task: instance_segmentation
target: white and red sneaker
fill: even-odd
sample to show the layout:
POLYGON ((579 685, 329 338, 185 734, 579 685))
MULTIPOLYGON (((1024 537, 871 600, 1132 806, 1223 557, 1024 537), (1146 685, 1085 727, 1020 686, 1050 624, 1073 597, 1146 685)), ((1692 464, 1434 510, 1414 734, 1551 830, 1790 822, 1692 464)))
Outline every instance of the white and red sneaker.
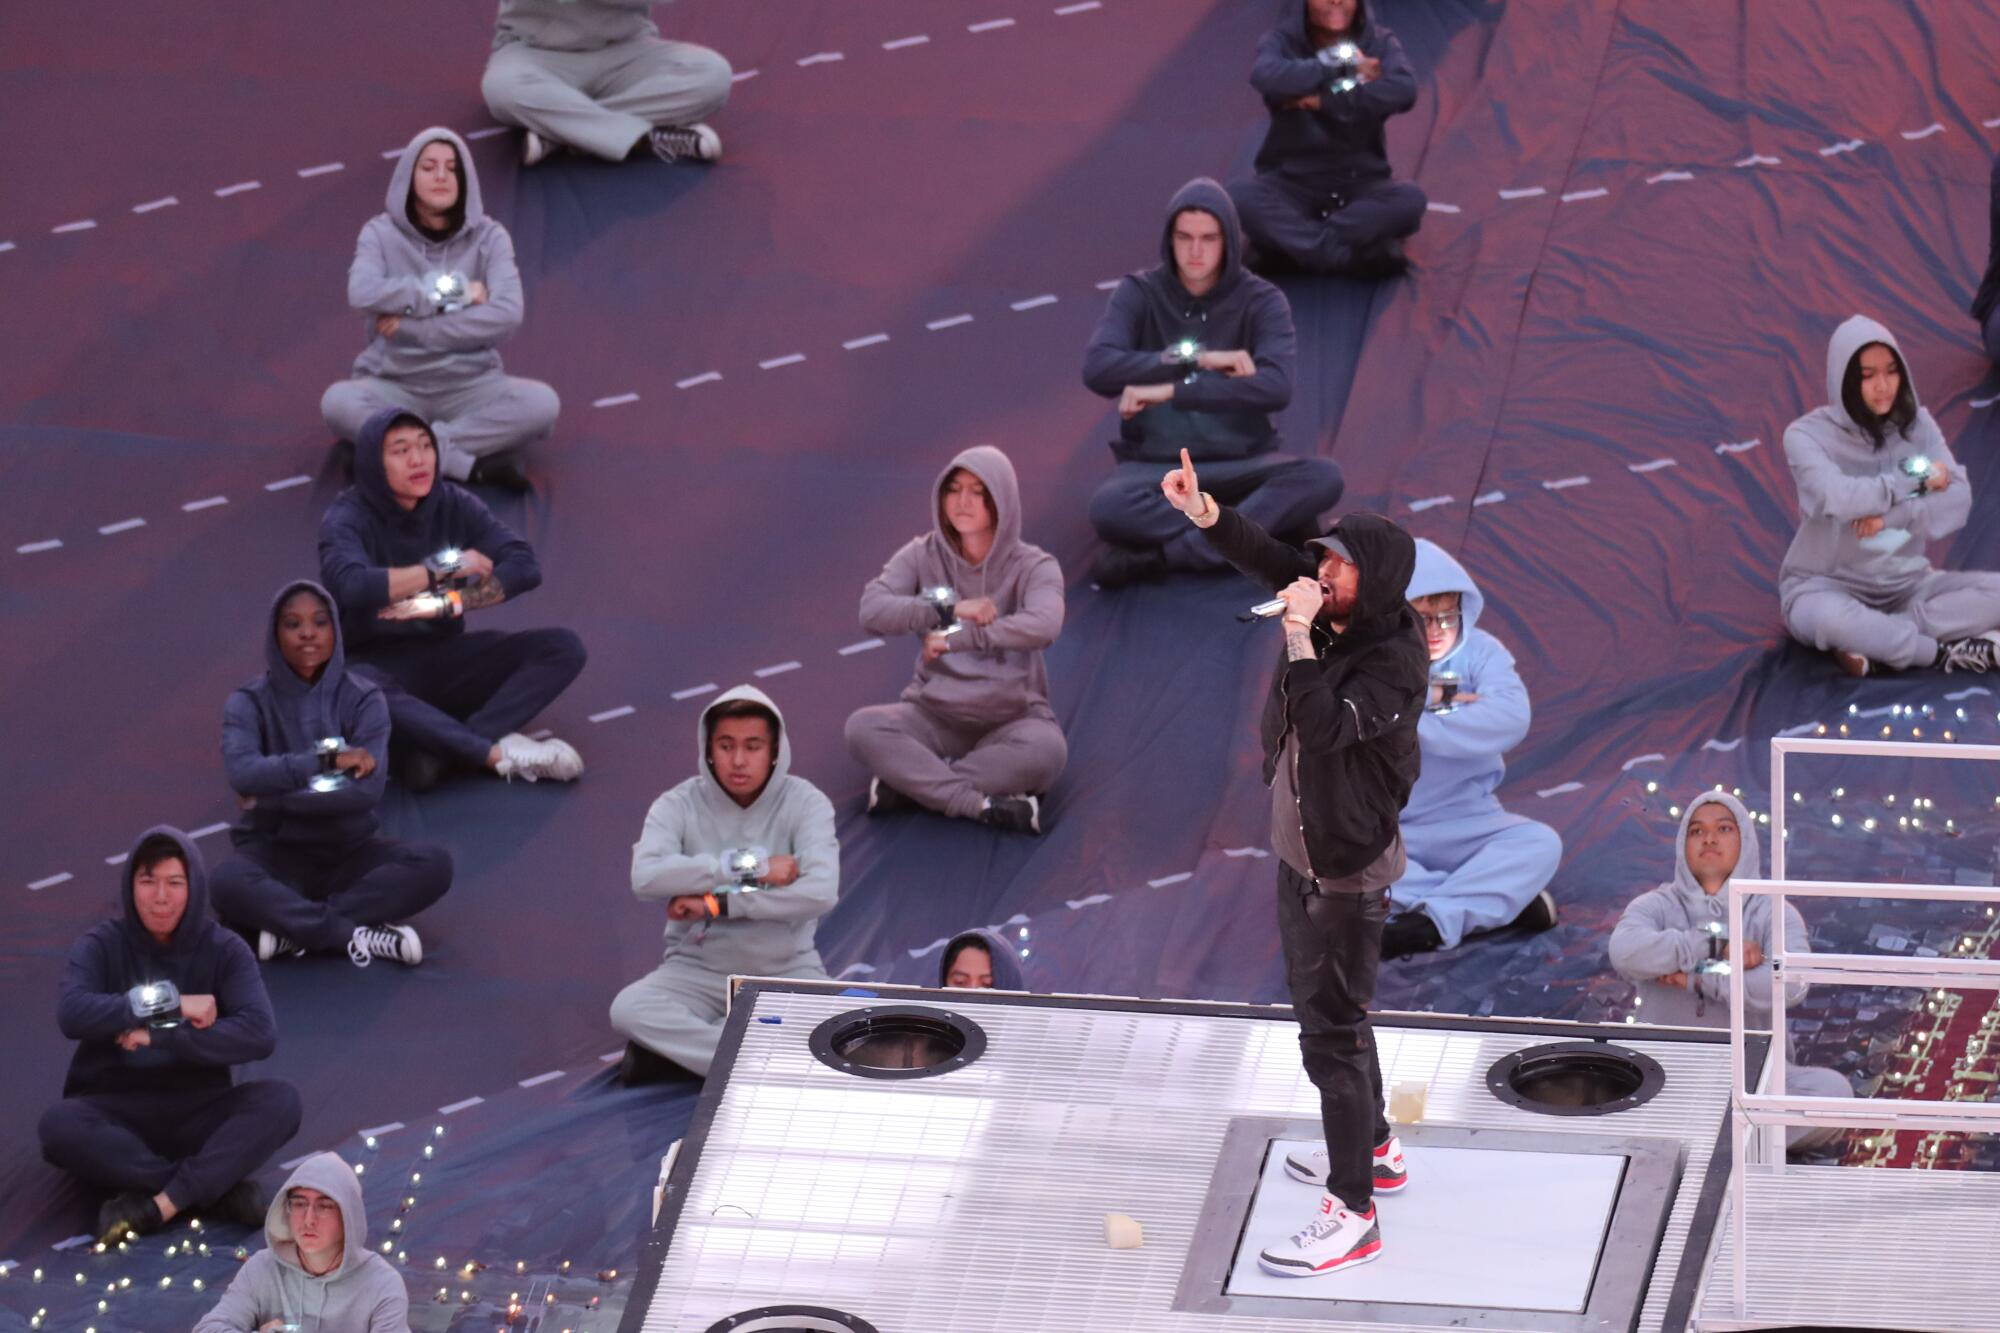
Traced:
MULTIPOLYGON (((1392 1194, 1403 1190, 1408 1185, 1408 1173, 1399 1139, 1394 1135, 1373 1150, 1372 1163, 1373 1193, 1392 1194)), ((1326 1147, 1322 1144, 1308 1152, 1295 1152, 1287 1155, 1284 1166, 1289 1176, 1304 1183, 1325 1188, 1328 1172, 1328 1157, 1326 1147)))
POLYGON ((1293 1277, 1317 1276, 1355 1266, 1378 1257, 1383 1244, 1373 1202, 1365 1213, 1358 1214, 1347 1209, 1337 1197, 1325 1193, 1320 1200, 1318 1214, 1308 1226, 1288 1239, 1259 1253, 1259 1265, 1274 1275, 1293 1277))

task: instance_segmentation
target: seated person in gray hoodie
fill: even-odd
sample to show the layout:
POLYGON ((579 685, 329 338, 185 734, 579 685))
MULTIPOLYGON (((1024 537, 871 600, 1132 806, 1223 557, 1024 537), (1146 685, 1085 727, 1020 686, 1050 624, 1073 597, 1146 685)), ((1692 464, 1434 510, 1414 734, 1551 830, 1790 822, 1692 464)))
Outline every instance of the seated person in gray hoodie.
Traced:
POLYGON ((1383 130, 1388 117, 1411 110, 1417 95, 1417 77, 1394 32, 1368 16, 1366 0, 1280 0, 1279 22, 1261 38, 1249 80, 1269 108, 1271 122, 1251 178, 1232 183, 1230 190, 1260 261, 1278 260, 1312 271, 1380 277, 1406 268, 1400 241, 1419 229, 1428 203, 1421 188, 1392 179, 1383 130), (1342 46, 1357 48, 1353 68, 1331 68, 1321 60, 1342 46))
POLYGON ((403 1278, 385 1258, 369 1251, 362 1186, 352 1167, 334 1152, 321 1152, 308 1157, 294 1170, 270 1206, 263 1223, 267 1246, 244 1262, 220 1300, 194 1328, 193 1333, 263 1333, 288 1327, 310 1329, 318 1333, 408 1333, 409 1299, 403 1278))
POLYGON ((999 449, 983 444, 963 451, 944 469, 931 492, 931 532, 906 542, 861 593, 860 624, 874 635, 920 635, 916 674, 897 703, 862 708, 850 716, 844 729, 849 750, 872 774, 868 811, 878 814, 916 804, 953 817, 974 819, 1001 828, 1039 834, 1039 801, 1066 763, 1066 741, 1049 705, 1043 650, 1058 637, 1064 617, 1063 577, 1055 557, 1022 540, 1019 489, 1012 464, 999 449))
POLYGON ((496 347, 521 326, 524 309, 523 290, 511 236, 484 211, 480 184, 464 141, 447 128, 430 128, 413 137, 393 169, 384 211, 362 227, 348 277, 348 304, 367 318, 367 344, 355 360, 352 376, 328 387, 320 404, 326 424, 339 440, 356 443, 362 424, 384 407, 402 407, 432 423, 445 476, 519 490, 528 484, 519 451, 549 435, 561 407, 548 384, 505 374, 496 347))
POLYGON ((123 865, 119 915, 92 928, 69 950, 56 1013, 62 1034, 78 1043, 58 1102, 41 1115, 38 1134, 46 1161, 113 1195, 100 1209, 97 1234, 108 1240, 155 1230, 183 1211, 212 1210, 247 1226, 263 1216, 264 1202, 251 1175, 299 1129, 302 1103, 293 1086, 276 1080, 235 1081, 234 1067, 270 1058, 278 1040, 275 1018, 259 969, 241 938, 209 918, 206 868, 191 840, 177 829, 158 825, 141 836, 123 865))
POLYGON ((1847 673, 1861 677, 1878 668, 1987 672, 2000 660, 2000 573, 1939 571, 1926 559, 1926 545, 1964 527, 1972 504, 1970 484, 1930 413, 1921 407, 1895 337, 1877 321, 1856 314, 1834 330, 1827 357, 1827 404, 1792 422, 1783 443, 1798 492, 1801 524, 1784 558, 1779 581, 1783 621, 1795 639, 1832 653, 1847 673))
POLYGON ((449 890, 453 861, 444 848, 381 838, 375 810, 386 786, 390 715, 384 692, 370 680, 347 673, 339 621, 331 595, 317 583, 298 579, 281 590, 264 625, 265 673, 233 692, 225 707, 222 743, 225 773, 244 813, 230 836, 238 854, 215 872, 216 915, 255 940, 259 959, 343 948, 358 967, 380 957, 412 965, 422 961, 422 944, 413 926, 393 925, 427 908, 449 890))
POLYGON ((1082 377, 1091 391, 1118 401, 1121 435, 1111 446, 1117 466, 1089 501, 1090 522, 1110 546, 1091 574, 1105 588, 1161 577, 1175 570, 1222 571, 1229 567, 1215 547, 1168 505, 1160 490, 1160 475, 1187 451, 1214 497, 1283 539, 1319 533, 1318 516, 1338 503, 1344 485, 1339 467, 1330 459, 1282 454, 1272 415, 1290 403, 1297 337, 1284 293, 1244 267, 1244 244, 1234 204, 1221 186, 1204 177, 1182 186, 1169 205, 1160 238, 1160 264, 1119 281, 1087 349, 1082 377))
POLYGON ((718 160, 723 149, 718 134, 703 121, 726 103, 733 79, 729 62, 717 52, 695 44, 663 40, 649 14, 657 0, 500 0, 497 33, 481 87, 495 120, 525 129, 522 164, 532 166, 559 148, 569 148, 615 162, 644 150, 667 162, 718 160))
POLYGON ((980 928, 960 933, 947 943, 940 962, 939 987, 950 989, 996 989, 1017 991, 1026 989, 1020 955, 1002 935, 992 930, 980 928))
MULTIPOLYGON (((1728 1026, 1730 976, 1726 962, 1729 880, 1741 868, 1749 879, 1763 873, 1756 822, 1738 799, 1718 789, 1700 793, 1682 816, 1673 878, 1633 900, 1624 910, 1608 942, 1612 969, 1639 989, 1635 1017, 1644 1023, 1715 1028, 1728 1026)), ((1747 971, 1742 979, 1746 1029, 1768 1030, 1771 1022, 1771 966, 1764 960, 1773 947, 1772 897, 1756 894, 1745 901, 1743 951, 1747 971)), ((1849 1097, 1853 1089, 1838 1071, 1812 1067, 1787 1067, 1787 1092, 1805 1096, 1849 1097)), ((1810 1152, 1838 1140, 1842 1130, 1798 1127, 1789 1132, 1789 1147, 1810 1152)), ((1808 933, 1797 907, 1786 903, 1785 947, 1795 953, 1810 952, 1808 933)), ((1809 985, 1799 982, 1786 984, 1787 1007, 1804 999, 1809 985)))
POLYGON ((629 1041, 625 1071, 628 1081, 656 1056, 704 1078, 710 1069, 725 1017, 731 975, 818 979, 828 977, 814 944, 815 922, 835 905, 839 887, 839 851, 831 803, 812 783, 790 774, 791 748, 782 716, 769 696, 746 684, 721 693, 703 712, 698 728, 698 773, 662 794, 652 805, 633 851, 631 881, 635 897, 667 905, 664 958, 657 969, 621 990, 611 1006, 611 1026, 629 1041))

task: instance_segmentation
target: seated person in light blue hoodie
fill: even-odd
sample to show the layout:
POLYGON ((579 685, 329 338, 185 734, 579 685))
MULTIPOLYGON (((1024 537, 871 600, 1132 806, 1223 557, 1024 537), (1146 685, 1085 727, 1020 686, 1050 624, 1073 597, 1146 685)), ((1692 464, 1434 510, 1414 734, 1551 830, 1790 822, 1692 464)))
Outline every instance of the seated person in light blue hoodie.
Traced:
MULTIPOLYGON (((1725 960, 1729 880, 1741 868, 1749 879, 1762 874, 1761 850, 1754 819, 1738 799, 1718 789, 1701 793, 1682 815, 1673 879, 1638 896, 1625 908, 1609 940, 1609 958, 1615 972, 1638 988, 1634 1017, 1644 1023, 1715 1028, 1728 1025, 1730 976, 1725 960)), ((1771 967, 1765 957, 1773 949, 1772 897, 1757 894, 1744 901, 1744 991, 1746 1027, 1768 1031, 1771 1020, 1771 967)), ((1797 1096, 1852 1097, 1852 1087, 1838 1070, 1812 1067, 1789 1068, 1786 1091, 1797 1096)), ((1797 1127, 1789 1131, 1788 1144, 1796 1152, 1829 1146, 1841 1137, 1842 1130, 1797 1127)), ((1808 933, 1796 905, 1786 904, 1785 947, 1796 953, 1810 952, 1808 933)), ((1809 992, 1806 982, 1786 983, 1786 1004, 1795 1005, 1809 992)))
POLYGON ((814 943, 816 923, 838 900, 839 852, 831 803, 812 783, 790 774, 790 738, 775 704, 755 687, 738 686, 719 695, 704 711, 698 727, 698 773, 655 799, 633 851, 631 883, 635 897, 667 905, 664 958, 658 968, 622 990, 611 1004, 611 1025, 630 1042, 622 1072, 628 1083, 659 1067, 657 1057, 705 1078, 715 1054, 729 1000, 728 980, 732 975, 819 979, 828 977, 814 943))
POLYGON ((663 40, 648 13, 658 0, 500 0, 497 34, 481 85, 486 102, 496 120, 525 129, 522 164, 532 166, 562 147, 616 161, 646 150, 665 162, 718 160, 722 151, 720 137, 703 121, 724 106, 733 82, 729 62, 715 51, 692 43, 663 40))
POLYGON ((560 411, 559 397, 547 383, 504 374, 497 346, 521 326, 525 298, 511 238, 505 227, 484 212, 480 183, 464 141, 447 128, 431 128, 414 137, 395 164, 383 211, 362 227, 348 277, 348 304, 367 318, 368 342, 354 362, 352 375, 325 390, 321 407, 326 424, 339 440, 357 443, 363 423, 386 406, 407 409, 431 424, 445 477, 521 490, 529 484, 519 452, 548 435, 560 411))
POLYGON ((1830 339, 1826 369, 1827 403, 1790 423, 1783 444, 1798 492, 1800 524, 1779 571, 1781 610, 1786 628, 1800 641, 1830 652, 1849 675, 1864 676, 1877 668, 1989 672, 2000 660, 2000 572, 1939 570, 1929 562, 1926 547, 1964 527, 1972 507, 1971 485, 1930 413, 1921 406, 1895 337, 1880 323, 1858 314, 1841 323, 1830 339))
POLYGON ((367 1250, 366 1218, 361 1184, 353 1169, 335 1153, 323 1152, 310 1156, 294 1170, 270 1206, 264 1225, 267 1247, 249 1258, 234 1276, 220 1301, 197 1324, 192 1333, 268 1333, 287 1328, 311 1329, 316 1333, 409 1333, 409 1299, 403 1278, 386 1259, 367 1250))
POLYGON ((1408 871, 1391 889, 1392 915, 1383 929, 1383 956, 1393 958, 1457 945, 1466 934, 1512 925, 1545 930, 1556 922, 1556 906, 1546 887, 1561 861, 1562 839, 1549 827, 1505 810, 1494 794, 1505 773, 1504 755, 1525 737, 1532 718, 1528 696, 1508 648, 1477 624, 1485 599, 1460 563, 1433 542, 1420 538, 1407 594, 1423 623, 1430 655, 1430 704, 1418 727, 1423 769, 1401 817, 1408 871))
POLYGON ((358 967, 379 957, 413 965, 423 958, 415 928, 396 924, 434 904, 450 887, 454 863, 443 848, 382 838, 375 812, 386 785, 390 708, 379 686, 347 671, 339 621, 331 596, 317 583, 298 579, 281 590, 264 625, 265 673, 233 692, 224 710, 223 767, 244 814, 231 834, 238 855, 216 870, 212 892, 218 917, 251 937, 262 960, 311 951, 345 950, 358 967))

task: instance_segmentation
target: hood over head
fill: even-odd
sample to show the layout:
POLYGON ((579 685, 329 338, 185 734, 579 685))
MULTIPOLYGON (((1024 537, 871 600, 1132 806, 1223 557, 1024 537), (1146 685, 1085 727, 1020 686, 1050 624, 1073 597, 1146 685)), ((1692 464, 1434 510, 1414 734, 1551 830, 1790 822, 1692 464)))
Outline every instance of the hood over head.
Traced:
POLYGON ((1415 539, 1414 566, 1406 593, 1407 599, 1413 602, 1420 597, 1453 592, 1461 594, 1460 610, 1462 617, 1458 637, 1452 648, 1438 663, 1447 661, 1462 649, 1484 607, 1483 595, 1467 571, 1451 554, 1427 538, 1415 539))
MULTIPOLYGON (((1348 552, 1359 571, 1356 607, 1349 619, 1350 630, 1386 632, 1397 627, 1407 607, 1406 592, 1415 562, 1415 545, 1411 537, 1394 522, 1379 514, 1364 512, 1346 515, 1337 521, 1331 534, 1348 552)), ((1326 538, 1309 540, 1308 547, 1326 549, 1326 538)))
MULTIPOLYGON (((1311 28, 1309 12, 1309 0, 1278 0, 1278 16, 1275 26, 1309 47, 1311 43, 1311 28)), ((1348 37, 1358 43, 1366 36, 1368 25, 1368 0, 1356 0, 1355 17, 1348 37)))
POLYGON ((1904 381, 1908 388, 1913 406, 1921 406, 1907 359, 1894 336, 1884 325, 1869 317, 1856 314, 1842 322, 1831 335, 1827 357, 1827 401, 1842 418, 1859 429, 1865 429, 1860 422, 1855 422, 1843 404, 1842 387, 1848 367, 1857 355, 1870 344, 1881 343, 1894 350, 1903 367, 1904 381))
POLYGON ((704 708, 697 722, 697 775, 703 791, 730 809, 754 809, 773 798, 773 792, 788 774, 791 761, 790 728, 786 725, 781 711, 772 699, 762 691, 752 685, 738 685, 721 693, 704 708), (771 773, 762 790, 750 807, 739 807, 713 774, 707 751, 709 717, 723 704, 744 699, 767 707, 779 720, 778 746, 771 773))
POLYGON ((1224 243, 1224 258, 1216 286, 1204 299, 1211 300, 1228 292, 1242 280, 1244 244, 1241 225, 1235 206, 1226 190, 1212 178, 1198 177, 1187 182, 1175 193, 1168 207, 1161 237, 1161 257, 1167 275, 1178 282, 1172 239, 1174 219, 1184 210, 1197 209, 1216 217, 1221 226, 1224 243))
POLYGON ((1018 483, 1013 465, 1004 452, 992 445, 977 445, 961 451, 939 474, 931 492, 931 517, 933 526, 953 565, 974 569, 960 554, 945 521, 942 509, 942 494, 947 480, 954 471, 964 469, 979 479, 992 501, 996 517, 994 544, 979 568, 998 569, 1020 542, 1021 520, 1018 483))
MULTIPOLYGON (((431 425, 421 415, 404 408, 386 407, 373 414, 365 421, 354 443, 354 468, 355 486, 371 506, 390 516, 400 516, 405 513, 389 488, 383 454, 385 438, 391 428, 401 422, 412 422, 431 432, 431 425)), ((417 514, 434 502, 438 489, 443 483, 441 469, 433 474, 432 490, 408 513, 417 514)))
POLYGON ((264 650, 267 683, 272 692, 287 703, 304 728, 306 735, 315 739, 338 735, 337 697, 346 666, 339 608, 323 585, 308 579, 298 579, 284 585, 274 599, 265 625, 264 650), (284 659, 277 640, 278 619, 287 601, 302 590, 318 597, 327 610, 331 624, 332 647, 319 680, 310 683, 300 678, 284 659))
POLYGON ((435 243, 410 223, 407 208, 416 161, 425 146, 436 141, 449 142, 457 152, 462 178, 464 222, 458 234, 472 230, 484 220, 483 197, 477 174, 466 143, 457 133, 445 127, 430 127, 414 136, 398 158, 385 197, 385 212, 395 225, 412 239, 422 243, 435 243))
POLYGON ((1696 811, 1708 805, 1719 805, 1729 810, 1737 822, 1742 847, 1733 877, 1757 878, 1762 875, 1761 847, 1755 819, 1740 800, 1725 790, 1710 789, 1699 793, 1684 810, 1679 826, 1675 851, 1676 859, 1674 882, 1680 892, 1704 899, 1707 895, 1690 870, 1686 849, 1688 829, 1696 811))
POLYGON ((985 950, 991 958, 994 990, 1026 990, 1020 954, 1001 933, 987 928, 976 928, 959 933, 947 943, 941 956, 938 985, 944 986, 956 955, 965 947, 976 946, 985 950))
POLYGON ((282 1264, 301 1270, 286 1208, 287 1195, 295 1187, 311 1188, 329 1196, 340 1208, 344 1235, 342 1263, 326 1280, 333 1281, 356 1273, 368 1256, 366 1219, 361 1182, 350 1165, 335 1152, 319 1152, 305 1159, 290 1175, 274 1196, 266 1215, 265 1234, 272 1252, 282 1264))
MULTIPOLYGON (((166 951, 177 954, 191 950, 206 932, 208 924, 208 888, 205 864, 193 840, 177 827, 157 825, 146 830, 132 844, 131 852, 135 854, 140 845, 155 835, 164 835, 178 844, 187 873, 188 887, 186 907, 166 951)), ((129 852, 121 871, 121 901, 123 921, 128 931, 147 948, 157 950, 158 946, 140 920, 134 900, 135 862, 129 852)))

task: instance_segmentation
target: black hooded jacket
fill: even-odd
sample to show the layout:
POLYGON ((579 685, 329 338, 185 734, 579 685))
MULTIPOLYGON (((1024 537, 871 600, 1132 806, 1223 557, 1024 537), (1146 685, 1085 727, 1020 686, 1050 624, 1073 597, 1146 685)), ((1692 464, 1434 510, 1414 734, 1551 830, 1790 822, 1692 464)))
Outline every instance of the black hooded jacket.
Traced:
MULTIPOLYGON (((1337 879, 1363 870, 1391 846, 1398 831, 1400 813, 1419 774, 1418 726, 1429 685, 1429 656, 1417 617, 1404 597, 1415 563, 1415 544, 1407 533, 1382 515, 1358 513, 1341 518, 1332 530, 1353 556, 1359 572, 1357 605, 1345 631, 1335 634, 1316 621, 1312 633, 1318 658, 1279 662, 1260 722, 1266 786, 1273 781, 1288 731, 1296 734, 1298 749, 1297 793, 1308 858, 1316 879, 1337 879)), ((1221 552, 1245 574, 1275 591, 1302 577, 1317 577, 1316 554, 1281 542, 1227 506, 1206 533, 1221 552)))
POLYGON ((167 835, 180 844, 189 882, 186 909, 169 943, 162 946, 141 924, 133 900, 134 867, 129 857, 123 865, 119 916, 87 931, 70 950, 61 983, 57 1021, 64 1036, 79 1042, 63 1086, 63 1095, 179 1092, 230 1086, 233 1066, 266 1058, 275 1050, 277 1032, 274 1014, 256 962, 244 940, 210 918, 206 866, 191 840, 178 829, 157 825, 134 842, 134 849, 155 833, 167 835), (128 1053, 116 1043, 119 1035, 137 1026, 126 997, 131 986, 171 980, 183 995, 214 995, 218 1019, 199 1031, 190 1024, 148 1032, 148 1044, 128 1053))
POLYGON ((1990 185, 1990 221, 1989 262, 1971 307, 1971 313, 1982 325, 1995 306, 2000 303, 2000 156, 1996 156, 1993 164, 1990 185))
POLYGON ((377 614, 389 604, 389 569, 417 565, 446 547, 478 550, 494 563, 493 575, 510 599, 538 587, 543 577, 531 546, 492 514, 480 499, 456 483, 436 475, 431 491, 408 512, 401 507, 389 489, 383 461, 383 441, 393 421, 416 414, 389 407, 367 419, 355 443, 355 483, 337 496, 322 518, 319 534, 321 580, 338 606, 345 650, 352 655, 381 640, 447 637, 464 632, 461 619, 381 620, 377 614))
POLYGON ((1318 62, 1307 22, 1306 0, 1280 0, 1279 22, 1261 37, 1249 82, 1265 99, 1272 121, 1254 162, 1258 173, 1274 173, 1320 192, 1363 181, 1385 178, 1392 174, 1385 147, 1384 121, 1413 107, 1417 93, 1417 77, 1398 39, 1386 25, 1369 20, 1366 0, 1357 0, 1352 39, 1363 54, 1381 61, 1381 76, 1348 92, 1329 91, 1329 70, 1318 62), (1284 108, 1283 102, 1317 92, 1322 101, 1318 110, 1284 108))
POLYGON ((1297 347, 1291 309, 1281 290, 1244 268, 1242 232, 1234 204, 1223 187, 1206 177, 1190 181, 1172 197, 1162 229, 1159 266, 1125 276, 1116 287, 1087 349, 1083 371, 1084 384, 1103 397, 1117 398, 1127 386, 1177 382, 1173 399, 1124 421, 1113 452, 1122 460, 1175 462, 1184 446, 1196 462, 1246 458, 1276 448, 1278 436, 1270 415, 1290 402, 1297 347), (1177 275, 1171 240, 1174 217, 1188 208, 1210 213, 1222 227, 1225 254, 1216 285, 1202 297, 1190 296, 1177 275), (1210 351, 1248 351, 1257 370, 1244 378, 1187 369, 1163 358, 1168 346, 1189 339, 1210 351))

